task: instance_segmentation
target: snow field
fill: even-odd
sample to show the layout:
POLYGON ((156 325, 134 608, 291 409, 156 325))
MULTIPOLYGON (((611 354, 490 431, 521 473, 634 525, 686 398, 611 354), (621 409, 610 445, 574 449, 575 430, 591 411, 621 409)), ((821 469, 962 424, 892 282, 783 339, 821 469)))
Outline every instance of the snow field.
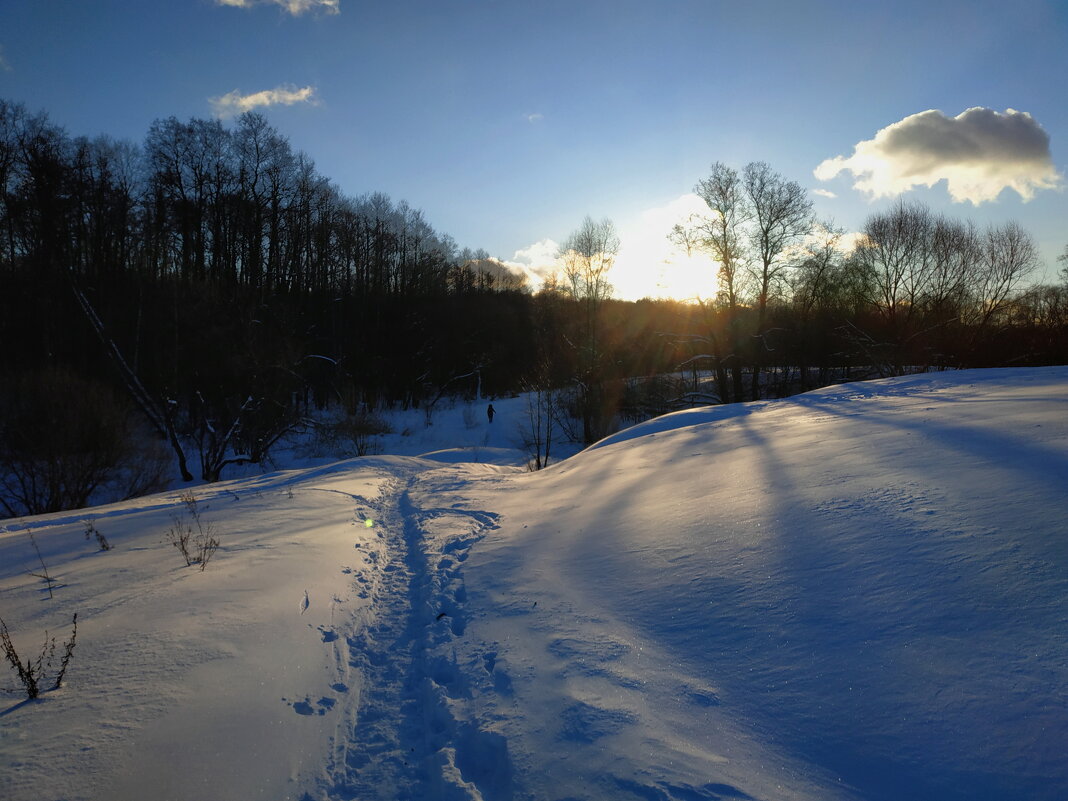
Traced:
POLYGON ((948 373, 832 387, 791 399, 680 412, 634 427, 538 474, 485 460, 517 461, 501 441, 463 426, 481 444, 451 449, 443 414, 431 458, 371 457, 194 488, 204 517, 216 527, 222 546, 204 572, 186 566, 164 537, 180 501, 173 493, 74 513, 0 522, 0 610, 20 649, 31 653, 45 627, 62 638, 74 610, 79 613, 78 645, 65 687, 28 704, 12 693, 0 697, 0 797, 7 799, 296 799, 300 801, 653 799, 663 801, 1064 799, 1068 795, 1068 367, 948 373), (28 528, 58 584, 51 600, 38 578, 28 528), (82 533, 89 518, 115 547, 102 553, 82 533))
MULTIPOLYGON (((544 758, 566 741, 573 762, 603 761, 597 771, 565 769, 574 798, 1061 798, 1068 789, 1067 623, 1068 619, 1068 430, 1067 369, 1033 371, 969 371, 830 388, 783 401, 679 412, 623 432, 547 472, 492 492, 503 521, 501 533, 481 545, 467 570, 472 596, 495 613, 507 605, 506 588, 523 588, 525 613, 520 623, 487 622, 502 640, 501 654, 545 682, 546 655, 568 656, 552 684, 526 702, 540 708, 548 697, 558 704, 540 727, 524 725, 509 746, 544 758), (691 763, 705 781, 677 782, 682 762, 648 741, 650 730, 684 731, 664 713, 682 707, 692 688, 713 688, 719 705, 687 710, 687 746, 704 745, 721 764, 691 763), (575 677, 592 665, 600 675, 595 705, 575 677), (635 673, 649 680, 637 693, 626 684, 635 673), (582 623, 576 632, 555 621, 582 623)), ((554 797, 556 780, 537 776, 531 797, 554 797)))
POLYGON ((320 772, 331 742, 345 744, 354 721, 359 677, 352 675, 338 639, 366 611, 369 594, 359 595, 373 573, 361 552, 379 548, 377 532, 364 527, 358 510, 372 507, 380 477, 366 470, 358 480, 330 476, 297 485, 283 478, 197 490, 203 518, 213 523, 223 545, 204 571, 189 567, 163 538, 181 501, 158 497, 118 507, 29 520, 51 573, 60 579, 53 602, 22 569, 33 555, 23 527, 9 523, 0 539, 2 612, 20 647, 31 653, 44 627, 61 634, 73 611, 80 612, 76 659, 64 687, 27 708, 7 712, 2 719, 4 767, 0 792, 5 798, 40 798, 42 787, 63 798, 246 798, 251 790, 288 788, 309 772, 320 772), (114 549, 100 553, 82 535, 84 518, 93 518, 114 549))

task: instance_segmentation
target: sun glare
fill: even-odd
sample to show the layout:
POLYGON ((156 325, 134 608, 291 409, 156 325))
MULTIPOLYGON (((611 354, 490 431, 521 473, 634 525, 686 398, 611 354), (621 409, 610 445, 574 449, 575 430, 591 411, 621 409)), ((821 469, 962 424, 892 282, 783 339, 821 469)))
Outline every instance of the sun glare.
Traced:
POLYGON ((684 301, 713 298, 717 290, 716 263, 704 253, 694 251, 688 254, 668 239, 675 224, 685 224, 691 215, 706 213, 708 208, 696 195, 686 194, 662 207, 646 210, 635 220, 620 226, 621 249, 610 277, 615 297, 627 300, 646 298, 671 298, 684 301))
MULTIPOLYGON (((695 194, 685 194, 662 206, 646 210, 629 220, 615 220, 620 240, 620 249, 608 278, 613 288, 613 297, 623 300, 636 300, 647 298, 686 301, 708 300, 714 297, 718 289, 716 262, 706 254, 695 250, 687 253, 685 248, 672 242, 669 236, 676 225, 689 223, 693 216, 708 214, 708 206, 695 194)), ((505 262, 510 268, 527 276, 532 286, 540 288, 545 277, 562 269, 557 259, 558 243, 551 239, 543 239, 522 250, 516 251, 511 261, 505 262)))

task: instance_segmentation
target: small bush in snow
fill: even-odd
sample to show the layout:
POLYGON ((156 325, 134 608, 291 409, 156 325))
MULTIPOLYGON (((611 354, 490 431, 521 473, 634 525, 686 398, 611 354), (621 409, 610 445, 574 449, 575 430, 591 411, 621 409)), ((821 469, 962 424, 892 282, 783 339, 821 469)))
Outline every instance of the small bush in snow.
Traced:
POLYGON ((372 455, 381 452, 380 436, 392 432, 390 425, 381 417, 371 412, 361 412, 356 414, 346 416, 320 427, 318 439, 319 448, 345 457, 372 455))
POLYGON ((50 599, 53 599, 53 589, 58 585, 58 581, 51 575, 38 547, 32 531, 26 530, 41 567, 40 573, 30 571, 31 576, 44 580, 46 583, 50 599))
POLYGON ((0 617, 0 647, 3 651, 5 659, 14 670, 28 699, 36 699, 40 694, 42 686, 46 687, 51 681, 51 689, 58 689, 61 685, 70 662, 76 641, 77 627, 77 613, 72 618, 72 633, 70 639, 64 643, 62 655, 56 666, 56 639, 45 632, 44 644, 36 660, 27 659, 23 662, 14 645, 5 622, 0 617))
POLYGON ((202 572, 220 544, 215 534, 213 525, 202 520, 200 511, 195 497, 191 491, 181 493, 180 497, 185 509, 184 513, 177 513, 172 516, 173 524, 168 533, 167 539, 182 555, 185 560, 186 566, 199 565, 202 572))
POLYGON ((96 528, 92 520, 85 520, 85 538, 89 542, 94 536, 101 551, 108 551, 112 547, 103 534, 96 528))

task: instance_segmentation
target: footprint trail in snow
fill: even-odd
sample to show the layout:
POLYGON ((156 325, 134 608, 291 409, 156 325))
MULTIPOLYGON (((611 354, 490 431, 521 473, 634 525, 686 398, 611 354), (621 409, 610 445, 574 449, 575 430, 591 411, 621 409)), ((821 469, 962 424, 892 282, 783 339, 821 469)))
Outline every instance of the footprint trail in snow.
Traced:
POLYGON ((371 618, 346 636, 350 665, 362 678, 357 719, 351 738, 331 769, 332 783, 327 797, 346 801, 429 797, 473 800, 511 797, 511 772, 504 737, 480 727, 466 699, 470 698, 469 680, 458 664, 455 646, 466 630, 466 593, 462 569, 470 547, 498 524, 494 514, 454 507, 420 508, 417 486, 430 479, 433 471, 398 480, 378 501, 374 526, 383 538, 384 552, 370 559, 375 574, 370 583, 371 618))

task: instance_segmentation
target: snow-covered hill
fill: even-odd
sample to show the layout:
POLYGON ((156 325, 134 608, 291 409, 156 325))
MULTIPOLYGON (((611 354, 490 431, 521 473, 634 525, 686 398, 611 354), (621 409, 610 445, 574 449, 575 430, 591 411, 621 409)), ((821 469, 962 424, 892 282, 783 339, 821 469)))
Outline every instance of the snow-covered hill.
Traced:
POLYGON ((7 799, 640 799, 1065 799, 1068 782, 1068 367, 946 373, 827 388, 792 399, 681 412, 626 430, 539 474, 492 463, 497 443, 483 436, 478 464, 458 462, 454 454, 372 457, 196 488, 199 513, 216 530, 222 546, 202 573, 165 541, 175 514, 190 516, 175 493, 69 514, 0 522, 0 612, 22 654, 34 654, 46 629, 64 638, 74 611, 80 615, 75 656, 63 687, 27 704, 11 693, 0 698, 0 797, 7 799), (28 530, 58 585, 48 596, 28 530), (87 520, 115 547, 105 553, 84 536, 87 520))

